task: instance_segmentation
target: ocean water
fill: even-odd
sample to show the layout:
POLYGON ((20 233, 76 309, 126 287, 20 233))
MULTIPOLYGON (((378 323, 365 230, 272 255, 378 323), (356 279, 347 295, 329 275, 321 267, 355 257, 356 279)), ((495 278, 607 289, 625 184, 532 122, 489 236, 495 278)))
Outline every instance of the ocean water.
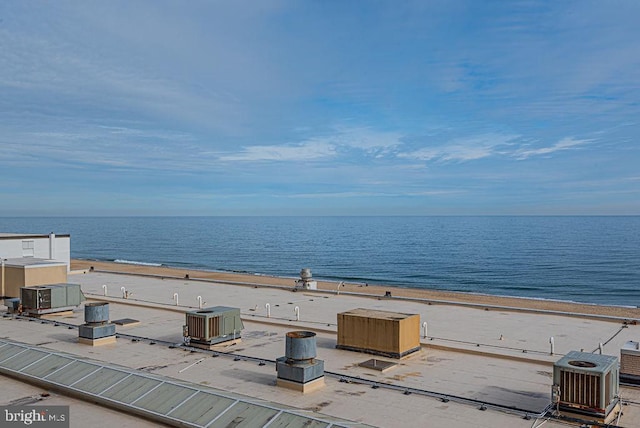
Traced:
POLYGON ((240 272, 297 277, 301 268, 311 268, 314 278, 396 286, 630 306, 640 306, 640 216, 618 217, 463 217, 104 217, 0 218, 0 232, 71 234, 71 258, 156 264, 186 268, 240 272))

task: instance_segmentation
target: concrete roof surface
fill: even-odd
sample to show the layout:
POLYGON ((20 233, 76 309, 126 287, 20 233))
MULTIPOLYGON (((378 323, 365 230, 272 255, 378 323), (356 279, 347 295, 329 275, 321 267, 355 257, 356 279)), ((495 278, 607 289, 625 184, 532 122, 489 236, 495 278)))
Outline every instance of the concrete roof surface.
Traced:
MULTIPOLYGON (((58 318, 59 325, 15 319, 10 317, 0 318, 0 336, 76 356, 119 365, 143 372, 292 407, 312 415, 327 415, 357 423, 382 427, 445 426, 449 428, 494 427, 531 427, 534 421, 523 418, 524 414, 541 412, 550 404, 553 364, 571 350, 593 352, 603 342, 605 354, 618 356, 626 341, 639 339, 640 327, 600 319, 428 304, 397 299, 372 298, 307 291, 292 292, 270 287, 244 287, 181 279, 168 279, 92 272, 69 277, 70 282, 80 283, 87 299, 110 301, 110 319, 133 318, 141 323, 116 328, 120 336, 115 344, 93 347, 77 343, 77 330, 65 328, 64 323, 78 326, 84 322, 82 309, 58 318), (336 349, 337 314, 355 308, 417 314, 428 324, 427 338, 421 331, 422 351, 400 360, 381 358, 398 364, 383 372, 358 366, 372 355, 336 349), (180 348, 185 312, 198 308, 198 295, 206 306, 221 305, 240 308, 245 327, 241 341, 234 345, 216 347, 220 358, 180 348), (293 330, 311 330, 317 333, 317 358, 324 360, 327 386, 315 392, 303 394, 276 386, 275 359, 284 355, 285 334, 293 330), (550 336, 555 338, 555 354, 550 356, 550 336), (123 299, 122 286, 129 292, 129 299, 123 299), (486 412, 480 409, 479 403, 486 403, 486 412), (179 306, 174 299, 174 292, 179 294, 179 306), (271 307, 267 318, 266 303, 271 307), (296 320, 295 306, 301 320, 296 320)), ((640 389, 623 387, 620 395, 626 401, 619 426, 631 427, 640 426, 640 389)), ((562 422, 551 420, 544 425, 551 427, 567 426, 562 422)))
POLYGON ((251 426, 259 428, 268 424, 272 426, 327 428, 331 426, 338 428, 367 428, 367 426, 320 415, 310 415, 288 406, 282 406, 250 397, 233 394, 198 384, 189 384, 139 370, 79 358, 67 353, 51 351, 44 348, 0 339, 0 372, 18 378, 25 378, 70 394, 79 394, 97 402, 103 402, 130 412, 141 413, 170 424, 199 427, 224 428, 239 422, 250 421, 251 426))

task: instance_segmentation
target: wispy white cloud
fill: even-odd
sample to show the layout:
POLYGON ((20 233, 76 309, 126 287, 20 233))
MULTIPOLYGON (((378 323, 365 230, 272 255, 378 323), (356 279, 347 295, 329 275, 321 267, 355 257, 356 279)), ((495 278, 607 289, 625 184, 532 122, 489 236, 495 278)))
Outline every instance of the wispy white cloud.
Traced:
POLYGON ((592 142, 592 140, 586 139, 576 139, 572 137, 566 137, 551 146, 534 149, 520 149, 514 152, 513 155, 516 159, 523 160, 533 156, 548 155, 560 151, 564 151, 572 149, 575 149, 580 146, 583 146, 592 142))
POLYGON ((361 128, 345 128, 339 127, 336 135, 327 138, 327 140, 336 144, 350 147, 360 149, 371 155, 378 157, 382 156, 401 145, 403 135, 398 132, 390 132, 378 131, 371 128, 359 127, 361 128))
POLYGON ((248 161, 252 162, 263 161, 304 161, 317 160, 332 157, 336 155, 336 146, 322 141, 310 141, 296 145, 290 145, 286 146, 278 145, 252 146, 244 147, 239 153, 219 156, 220 161, 248 161))
POLYGON ((256 36, 254 45, 249 42, 260 27, 260 21, 277 11, 279 6, 248 8, 221 5, 210 10, 209 18, 202 21, 204 28, 194 24, 192 8, 166 6, 161 11, 149 12, 148 5, 127 3, 118 5, 57 5, 47 8, 14 7, 23 11, 12 16, 12 7, 7 11, 0 26, 0 45, 13 47, 0 56, 0 86, 27 94, 19 103, 29 103, 34 95, 67 111, 81 107, 83 117, 105 108, 109 113, 125 112, 131 117, 162 119, 234 135, 246 133, 248 118, 256 111, 265 112, 269 100, 279 99, 278 94, 294 92, 281 75, 279 64, 266 51, 272 45, 256 36), (231 35, 233 26, 252 30, 231 35))
POLYGON ((307 198, 311 199, 322 198, 341 198, 364 197, 404 197, 427 196, 440 196, 464 193, 464 190, 426 190, 424 191, 410 191, 404 192, 400 191, 394 192, 368 192, 358 191, 336 192, 301 193, 300 194, 280 195, 281 196, 291 198, 307 198))
POLYGON ((222 155, 218 158, 223 161, 300 161, 317 160, 337 157, 341 151, 352 149, 359 150, 370 156, 377 157, 383 157, 401 144, 402 133, 378 131, 369 128, 353 128, 339 127, 327 135, 316 136, 296 144, 280 145, 259 145, 243 147, 239 152, 222 155))
MULTIPOLYGON (((0 160, 6 165, 36 167, 41 168, 65 166, 84 169, 100 167, 111 168, 123 168, 133 170, 181 170, 189 167, 198 169, 201 158, 193 137, 186 133, 157 129, 141 129, 129 127, 79 124, 73 126, 57 127, 56 131, 25 130, 17 129, 7 130, 0 138, 3 149, 0 153, 0 160)), ((47 128, 48 124, 33 124, 34 128, 40 127, 47 128)))
POLYGON ((498 148, 510 146, 520 136, 516 135, 486 134, 473 137, 457 139, 452 140, 446 144, 432 147, 427 147, 409 152, 398 153, 397 157, 402 158, 426 161, 453 161, 462 162, 480 159, 502 153, 498 148))

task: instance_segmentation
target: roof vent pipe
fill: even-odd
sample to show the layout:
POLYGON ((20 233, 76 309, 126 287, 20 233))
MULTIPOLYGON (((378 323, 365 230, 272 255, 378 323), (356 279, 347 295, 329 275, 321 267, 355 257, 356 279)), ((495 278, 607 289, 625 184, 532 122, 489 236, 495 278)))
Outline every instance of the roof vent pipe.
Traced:
POLYGON ((114 343, 116 340, 116 328, 115 324, 109 322, 109 303, 105 302, 93 302, 84 304, 84 312, 85 324, 78 326, 78 339, 80 343, 88 344, 92 346, 95 346, 107 343, 114 343))
POLYGON ((175 300, 175 305, 178 306, 179 304, 179 296, 177 292, 173 294, 173 300, 175 300))
POLYGON ((286 334, 286 341, 285 356, 276 359, 276 370, 278 374, 276 384, 305 393, 313 391, 324 386, 324 362, 321 360, 316 360, 316 333, 308 331, 294 331, 286 334))
POLYGON ((553 336, 549 338, 550 348, 550 355, 554 355, 554 338, 553 336))
POLYGON ((300 319, 300 309, 297 305, 294 309, 294 312, 296 317, 296 321, 299 321, 300 319))
POLYGON ((312 280, 312 276, 311 269, 307 268, 303 268, 300 273, 301 279, 304 281, 310 281, 312 280))
POLYGON ((311 269, 307 268, 303 268, 300 272, 300 279, 296 281, 296 288, 311 289, 313 290, 317 289, 317 282, 312 278, 311 269))
POLYGON ((267 318, 270 318, 271 315, 270 310, 270 305, 271 304, 267 303, 265 305, 266 310, 267 318))
POLYGON ((308 331, 294 331, 286 334, 286 343, 285 356, 288 362, 314 361, 316 354, 316 333, 308 331))
POLYGON ((52 231, 49 235, 49 259, 55 259, 55 236, 56 236, 52 231))
POLYGON ((86 324, 95 325, 99 325, 103 324, 108 323, 109 319, 109 304, 106 302, 94 302, 90 303, 86 303, 84 307, 84 315, 86 324))
POLYGON ((427 330, 428 326, 427 322, 423 322, 422 327, 423 325, 424 334, 423 338, 427 339, 427 330))
POLYGON ((202 297, 201 296, 197 296, 198 304, 199 309, 202 309, 203 305, 202 297))
POLYGON ((106 296, 107 296, 107 285, 105 284, 102 285, 103 291, 103 295, 106 296))

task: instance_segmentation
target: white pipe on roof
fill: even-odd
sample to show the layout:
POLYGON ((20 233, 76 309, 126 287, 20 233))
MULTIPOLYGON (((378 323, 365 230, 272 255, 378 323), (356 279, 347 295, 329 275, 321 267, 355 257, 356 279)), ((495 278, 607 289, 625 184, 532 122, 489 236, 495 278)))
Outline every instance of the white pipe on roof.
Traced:
POLYGON ((6 296, 5 291, 5 259, 3 258, 1 258, 1 293, 3 297, 6 296))
POLYGON ((56 236, 52 231, 49 235, 49 259, 55 259, 55 238, 56 236))

